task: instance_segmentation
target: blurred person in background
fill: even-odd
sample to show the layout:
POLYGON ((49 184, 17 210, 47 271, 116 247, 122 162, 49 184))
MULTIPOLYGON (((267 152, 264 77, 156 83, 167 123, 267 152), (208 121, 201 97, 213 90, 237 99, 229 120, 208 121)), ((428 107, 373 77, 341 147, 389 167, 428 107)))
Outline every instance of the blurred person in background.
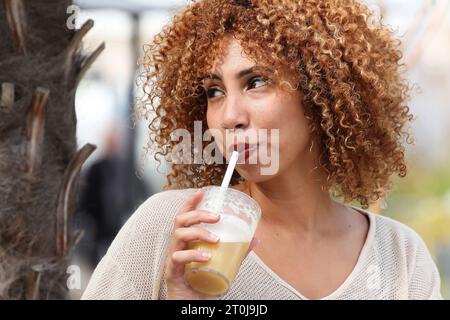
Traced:
POLYGON ((128 149, 126 143, 127 133, 119 122, 113 122, 106 130, 104 137, 104 155, 90 166, 84 174, 79 200, 79 223, 85 230, 85 236, 80 242, 78 250, 91 267, 95 266, 105 253, 111 242, 137 205, 151 195, 149 187, 132 172, 127 155, 128 149))

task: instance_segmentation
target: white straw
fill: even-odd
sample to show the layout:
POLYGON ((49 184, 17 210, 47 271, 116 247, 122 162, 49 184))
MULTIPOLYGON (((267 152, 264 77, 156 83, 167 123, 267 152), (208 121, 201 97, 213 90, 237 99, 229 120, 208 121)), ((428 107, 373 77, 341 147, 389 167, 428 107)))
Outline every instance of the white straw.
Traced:
POLYGON ((231 180, 231 178, 238 160, 239 154, 237 151, 233 151, 223 180, 221 186, 223 188, 227 188, 231 180))

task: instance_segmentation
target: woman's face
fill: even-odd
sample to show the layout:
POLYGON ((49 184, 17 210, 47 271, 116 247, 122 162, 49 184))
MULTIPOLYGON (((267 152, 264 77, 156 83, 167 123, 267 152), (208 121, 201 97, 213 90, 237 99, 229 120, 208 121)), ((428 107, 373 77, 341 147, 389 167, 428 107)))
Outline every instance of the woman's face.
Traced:
MULTIPOLYGON (((266 181, 277 175, 285 173, 287 169, 296 169, 310 162, 304 157, 312 157, 309 151, 310 133, 307 121, 304 115, 300 91, 289 93, 282 91, 278 84, 269 82, 275 78, 257 69, 249 70, 257 64, 245 55, 239 41, 231 37, 225 47, 224 56, 217 60, 209 72, 210 76, 203 82, 207 95, 207 121, 209 129, 216 129, 211 131, 222 153, 229 159, 234 144, 238 142, 245 142, 242 137, 254 137, 257 141, 250 139, 250 144, 257 143, 260 150, 266 146, 270 165, 266 160, 262 163, 258 152, 257 163, 249 161, 253 158, 245 160, 245 151, 241 153, 236 169, 244 179, 255 182, 266 181), (277 143, 273 133, 277 130, 270 129, 279 129, 279 140, 277 143), (236 140, 220 139, 231 133, 236 140), (267 129, 267 135, 253 134, 264 132, 260 129, 267 129), (261 167, 272 168, 263 173, 261 167)), ((292 79, 287 74, 284 80, 292 79)))

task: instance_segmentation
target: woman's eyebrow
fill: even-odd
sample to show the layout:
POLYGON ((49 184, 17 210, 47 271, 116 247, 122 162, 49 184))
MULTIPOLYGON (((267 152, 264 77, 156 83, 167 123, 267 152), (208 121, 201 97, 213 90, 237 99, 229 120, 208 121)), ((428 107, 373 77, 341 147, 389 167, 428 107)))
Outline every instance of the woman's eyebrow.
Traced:
MULTIPOLYGON (((257 65, 255 65, 247 69, 245 69, 237 73, 235 77, 238 80, 247 75, 252 73, 256 71, 264 71, 272 73, 273 71, 271 68, 263 66, 257 65)), ((222 80, 221 76, 214 73, 206 73, 205 78, 208 79, 214 80, 218 80, 222 81, 222 80)))

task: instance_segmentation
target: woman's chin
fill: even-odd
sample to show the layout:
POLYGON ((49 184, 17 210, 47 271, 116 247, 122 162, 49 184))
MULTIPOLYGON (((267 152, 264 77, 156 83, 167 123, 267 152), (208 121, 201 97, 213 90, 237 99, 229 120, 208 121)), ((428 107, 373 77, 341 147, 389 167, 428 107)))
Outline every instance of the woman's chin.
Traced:
POLYGON ((257 164, 237 164, 236 169, 242 178, 244 178, 246 181, 255 182, 255 183, 268 181, 274 178, 275 178, 276 174, 267 175, 261 173, 261 168, 263 168, 261 165, 257 164))

